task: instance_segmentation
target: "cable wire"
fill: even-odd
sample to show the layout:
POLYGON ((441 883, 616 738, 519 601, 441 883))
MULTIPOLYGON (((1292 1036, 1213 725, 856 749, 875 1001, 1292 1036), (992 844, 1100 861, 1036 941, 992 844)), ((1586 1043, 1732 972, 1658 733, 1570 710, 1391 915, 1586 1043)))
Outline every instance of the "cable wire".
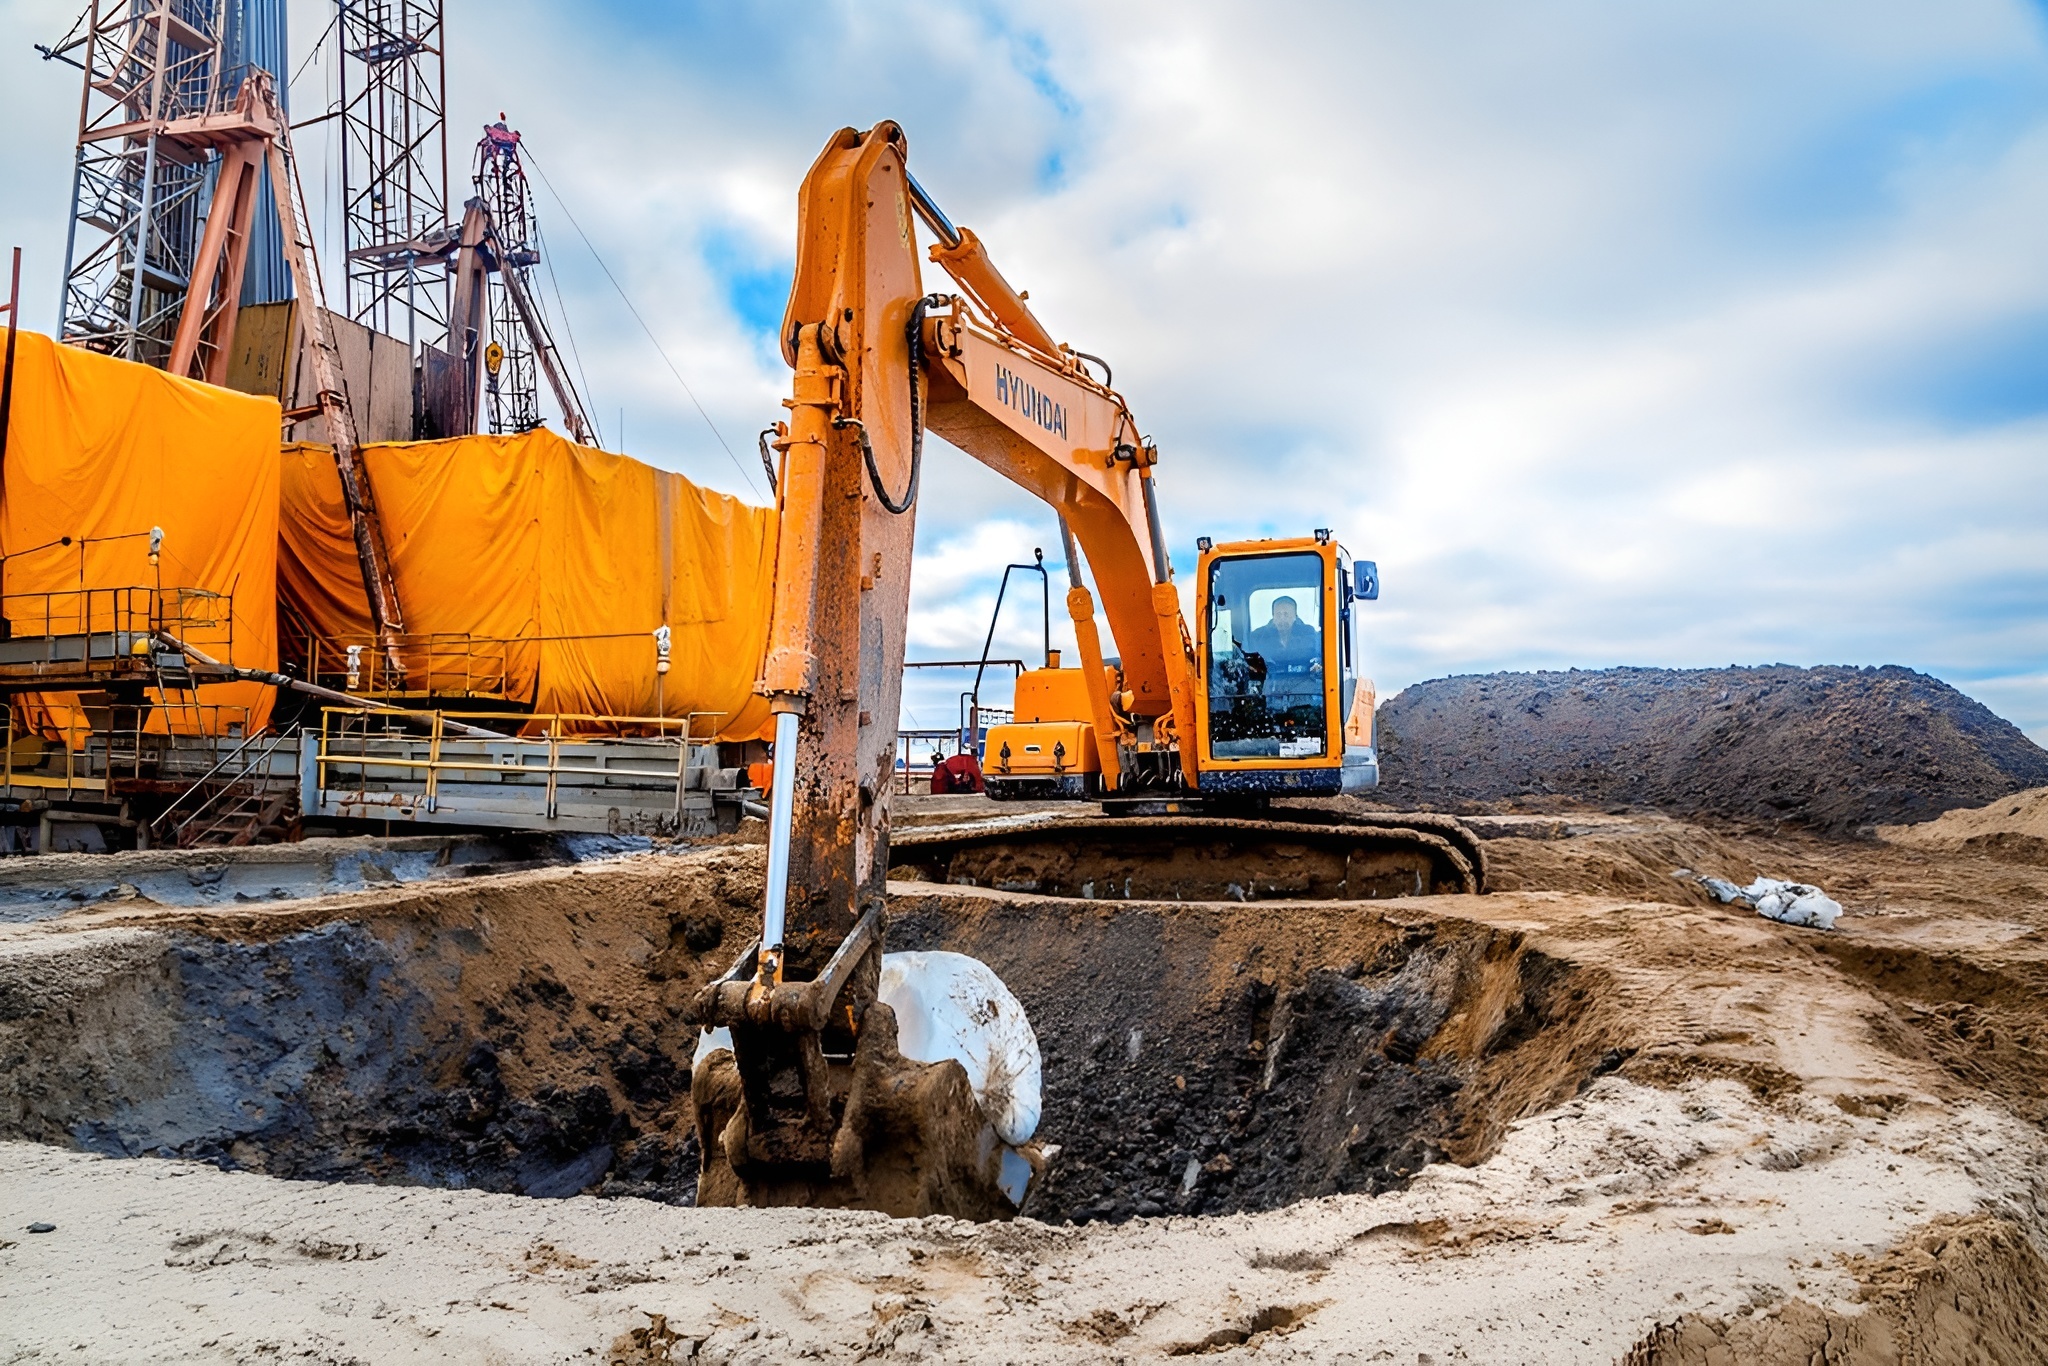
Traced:
POLYGON ((306 70, 320 55, 328 37, 332 35, 341 20, 338 12, 324 29, 305 60, 287 83, 287 92, 304 75, 306 70))
POLYGON ((566 218, 579 235, 657 351, 679 383, 750 490, 758 496, 760 488, 736 456, 697 396, 628 295, 548 177, 545 171, 531 155, 530 149, 525 149, 528 163, 535 170, 566 218))
MULTIPOLYGON (((558 277, 552 266, 552 251, 546 241, 543 228, 536 213, 533 224, 533 230, 555 299, 583 395, 589 400, 591 415, 588 420, 599 448, 603 448, 603 435, 595 416, 598 408, 581 359, 564 299, 560 290, 558 277)), ((623 445, 623 431, 617 434, 623 445)))

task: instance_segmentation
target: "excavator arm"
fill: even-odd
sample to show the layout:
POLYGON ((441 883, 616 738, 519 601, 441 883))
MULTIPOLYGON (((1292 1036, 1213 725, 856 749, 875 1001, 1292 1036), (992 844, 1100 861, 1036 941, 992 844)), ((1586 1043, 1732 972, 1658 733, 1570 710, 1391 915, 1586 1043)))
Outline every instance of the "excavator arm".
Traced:
POLYGON ((798 253, 781 339, 794 379, 776 441, 779 533, 770 631, 759 686, 775 719, 762 937, 698 996, 692 1014, 707 1029, 730 1031, 731 1053, 712 1051, 693 1077, 693 1103, 705 1165, 698 1198, 706 1204, 854 1204, 906 1214, 999 1215, 1004 1161, 958 1065, 922 1065, 899 1056, 892 1009, 878 998, 883 942, 883 901, 916 502, 927 426, 1058 509, 1105 588, 1105 612, 1121 657, 1121 695, 1111 697, 1089 594, 1077 578, 1070 594, 1100 732, 1119 735, 1125 717, 1146 749, 1194 730, 1190 652, 1150 490, 1156 458, 1120 396, 1053 341, 968 231, 954 228, 909 178, 903 130, 890 122, 835 134, 806 175, 799 194, 798 253), (940 239, 932 257, 958 281, 964 297, 925 294, 913 223, 921 215, 940 239))
MULTIPOLYGON (((1173 669, 1188 667, 1176 600, 1168 635, 1147 586, 1166 577, 1163 552, 1149 529, 1145 484, 1151 459, 1121 398, 1060 353, 966 233, 939 236, 969 300, 924 293, 913 222, 930 204, 911 184, 902 129, 886 124, 836 133, 807 174, 799 195, 798 259, 781 337, 794 380, 777 436, 779 536, 769 637, 758 690, 769 700, 775 724, 762 936, 695 1003, 700 1024, 730 1031, 731 1053, 712 1052, 693 1078, 693 1102, 705 1164, 698 1196, 703 1203, 860 1205, 899 1213, 985 1216, 1015 1209, 1017 1152, 999 1145, 958 1064, 909 1062, 897 1052, 893 1010, 878 998, 883 945, 883 900, 916 501, 928 426, 1059 507, 1101 573, 1137 590, 1112 595, 1110 622, 1123 657, 1124 697, 1112 700, 1097 647, 1092 674, 1105 724, 1113 704, 1150 722, 1173 712, 1173 669)), ((1090 595, 1078 586, 1070 599, 1094 636, 1090 595)))
POLYGON ((699 1024, 730 1032, 731 1053, 712 1051, 694 1071, 691 1097, 704 1161, 698 1200, 705 1204, 851 1205, 900 1213, 986 1217, 1010 1208, 1001 1193, 1003 1159, 959 1065, 925 1066, 900 1057, 892 1009, 879 1000, 889 785, 893 772, 922 431, 912 342, 923 296, 914 245, 901 129, 889 123, 835 134, 806 176, 799 197, 799 255, 782 338, 795 375, 776 446, 780 455, 775 593, 759 691, 769 699, 775 725, 763 934, 694 1004, 699 1024))

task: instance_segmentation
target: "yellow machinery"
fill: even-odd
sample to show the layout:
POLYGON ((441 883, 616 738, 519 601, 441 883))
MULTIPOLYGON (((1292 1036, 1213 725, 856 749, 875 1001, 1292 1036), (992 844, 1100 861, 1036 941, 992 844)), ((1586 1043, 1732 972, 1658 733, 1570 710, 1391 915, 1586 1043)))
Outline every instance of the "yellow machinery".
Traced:
POLYGON ((1277 794, 1333 794, 1371 782, 1370 687, 1354 680, 1351 609, 1378 591, 1371 565, 1351 562, 1325 531, 1302 539, 1201 547, 1198 631, 1188 632, 1161 530, 1156 488, 1160 460, 1100 361, 1057 342, 995 267, 975 234, 952 223, 909 174, 903 130, 889 122, 834 134, 800 188, 797 264, 781 335, 794 383, 772 443, 780 522, 772 615, 760 688, 775 717, 763 934, 694 1003, 701 1025, 730 1030, 731 1049, 711 1051, 695 1071, 693 1105, 704 1161, 700 1203, 854 1205, 905 1214, 997 1215, 1007 1210, 997 1148, 957 1065, 908 1063, 898 1053, 894 1012, 878 998, 889 831, 916 499, 928 429, 1054 507, 1066 538, 1078 664, 1024 675, 1013 724, 991 732, 989 774, 1005 795, 1098 796, 1128 814, 1099 822, 1061 820, 1047 838, 1075 840, 1092 824, 1154 849, 1169 841, 1284 839, 1299 847, 1334 845, 1337 876, 1359 887, 1479 891, 1478 847, 1444 818, 1331 827, 1298 810, 1273 823, 1176 814, 1219 802, 1254 808, 1277 794), (960 292, 926 294, 914 239, 919 220, 936 240, 929 253, 960 292), (1104 657, 1095 595, 1118 652, 1113 668, 1104 657))
POLYGON ((1257 805, 1274 796, 1326 796, 1367 791, 1378 784, 1372 736, 1373 687, 1356 676, 1353 604, 1377 598, 1377 568, 1370 562, 1355 563, 1325 530, 1312 537, 1198 545, 1197 600, 1201 607, 1193 643, 1197 674, 1193 743, 1163 746, 1142 740, 1117 668, 1104 677, 1116 728, 1106 736, 1096 732, 1082 669, 1050 668, 1026 672, 1018 682, 1012 722, 989 729, 984 768, 992 798, 1103 798, 1110 810, 1172 812, 1257 805), (1104 783, 1104 753, 1114 745, 1120 787, 1104 783))

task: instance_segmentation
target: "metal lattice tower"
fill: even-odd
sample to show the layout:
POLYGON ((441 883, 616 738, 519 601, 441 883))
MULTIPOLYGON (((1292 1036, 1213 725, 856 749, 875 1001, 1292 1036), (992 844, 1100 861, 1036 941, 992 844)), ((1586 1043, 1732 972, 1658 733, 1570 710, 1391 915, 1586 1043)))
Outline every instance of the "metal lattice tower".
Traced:
POLYGON ((347 313, 357 321, 413 344, 443 341, 447 328, 447 253, 450 240, 443 58, 443 25, 441 0, 337 0, 340 39, 341 174, 347 313))
POLYGON ((239 87, 239 74, 222 70, 223 13, 212 0, 94 0, 67 41, 51 54, 85 68, 59 330, 63 340, 125 358, 161 366, 166 360, 196 253, 212 157, 178 137, 180 129, 224 108, 239 87))
POLYGON ((485 355, 485 391, 490 431, 495 434, 522 433, 543 425, 538 405, 538 372, 529 334, 505 281, 505 273, 516 271, 532 297, 532 268, 540 261, 534 222, 532 191, 519 158, 519 133, 508 128, 501 113, 499 122, 487 126, 477 148, 474 182, 492 217, 498 269, 488 277, 488 334, 493 346, 485 355))

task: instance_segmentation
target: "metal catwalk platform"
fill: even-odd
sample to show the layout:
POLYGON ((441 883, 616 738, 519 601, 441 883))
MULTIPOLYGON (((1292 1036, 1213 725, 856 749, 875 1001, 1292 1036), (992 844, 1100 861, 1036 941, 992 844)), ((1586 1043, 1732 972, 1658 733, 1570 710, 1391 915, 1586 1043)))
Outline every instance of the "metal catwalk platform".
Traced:
POLYGON ((300 816, 306 820, 340 819, 666 837, 708 835, 717 832, 723 803, 728 829, 745 801, 759 801, 744 768, 720 765, 720 746, 681 738, 619 738, 561 733, 498 738, 365 729, 357 716, 329 717, 352 722, 302 734, 298 758, 300 816))
POLYGON ((622 736, 589 733, 605 726, 632 727, 646 719, 551 716, 514 718, 523 734, 488 735, 470 714, 334 710, 302 729, 242 735, 186 735, 96 730, 73 745, 9 732, 0 771, 0 851, 257 842, 295 838, 301 827, 356 823, 689 838, 731 829, 762 796, 748 767, 730 762, 745 749, 689 737, 686 717, 654 721, 671 728, 670 735, 622 736))

